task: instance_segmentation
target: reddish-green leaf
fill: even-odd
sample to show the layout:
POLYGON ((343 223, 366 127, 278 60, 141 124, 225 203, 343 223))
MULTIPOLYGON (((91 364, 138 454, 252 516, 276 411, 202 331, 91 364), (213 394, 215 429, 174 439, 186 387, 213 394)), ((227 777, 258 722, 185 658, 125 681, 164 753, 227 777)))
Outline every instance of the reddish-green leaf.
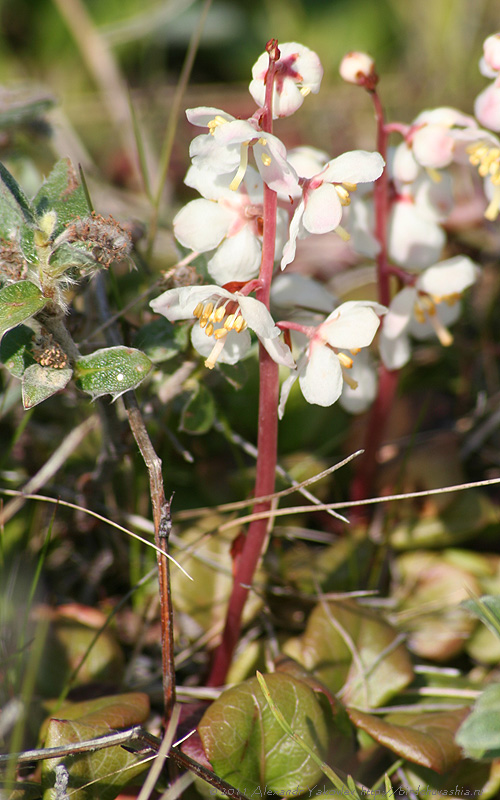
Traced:
POLYGON ((444 712, 422 713, 396 713, 388 716, 383 719, 354 709, 347 710, 352 722, 367 733, 374 739, 400 756, 412 762, 429 768, 442 774, 460 761, 461 757, 460 747, 455 742, 455 734, 459 726, 469 712, 469 708, 463 708, 444 712))
MULTIPOLYGON (((42 776, 43 800, 54 800, 58 797, 56 785, 58 767, 63 764, 69 778, 67 793, 75 800, 113 800, 132 779, 148 767, 149 760, 142 762, 143 757, 128 752, 121 747, 117 746, 80 754, 43 761, 42 776)), ((45 747, 53 747, 90 740, 115 730, 127 728, 144 722, 149 712, 149 702, 147 696, 141 693, 131 693, 92 700, 92 709, 89 713, 87 703, 75 704, 71 707, 67 706, 59 712, 60 716, 64 713, 65 718, 52 718, 48 724, 45 747)))
MULTIPOLYGON (((203 717, 198 729, 206 754, 216 773, 249 797, 255 792, 262 794, 266 790, 279 794, 294 792, 299 794, 312 787, 321 776, 321 770, 295 741, 285 733, 274 717, 255 677, 224 692, 210 707, 203 717)), ((321 705, 313 691, 303 682, 285 674, 274 673, 266 676, 266 683, 274 701, 293 730, 324 760, 328 738, 326 720, 321 705)))

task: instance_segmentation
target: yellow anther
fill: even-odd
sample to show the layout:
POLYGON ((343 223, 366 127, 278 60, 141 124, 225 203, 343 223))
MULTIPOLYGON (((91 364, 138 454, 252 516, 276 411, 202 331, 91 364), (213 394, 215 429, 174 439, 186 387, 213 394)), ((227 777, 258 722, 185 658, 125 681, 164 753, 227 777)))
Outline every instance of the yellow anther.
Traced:
POLYGON ((214 335, 215 339, 219 340, 221 339, 225 339, 228 334, 228 330, 223 327, 219 328, 214 331, 214 335))
POLYGON ((353 365, 353 359, 341 352, 337 354, 342 367, 346 368, 347 369, 351 369, 353 365))
POLYGON ((236 315, 235 314, 231 314, 225 319, 224 324, 224 328, 229 331, 233 328, 233 324, 236 317, 236 315))
POLYGON ((306 87, 304 86, 299 89, 299 90, 303 97, 306 97, 311 91, 310 87, 306 87))
POLYGON ((212 322, 208 322, 205 329, 205 333, 207 336, 211 336, 213 334, 214 330, 214 326, 212 322))
POLYGON ((264 166, 269 167, 272 161, 271 157, 266 153, 262 153, 261 156, 261 160, 264 165, 264 166))
POLYGON ((343 372, 343 377, 344 381, 348 384, 351 389, 353 390, 357 389, 358 385, 358 382, 356 381, 347 374, 343 372))
POLYGON ((344 181, 342 185, 346 188, 348 192, 353 192, 357 190, 357 184, 349 182, 344 181))
POLYGON ((338 195, 340 202, 342 206, 347 206, 351 203, 348 189, 342 185, 335 185, 335 189, 338 195))
POLYGON ((211 135, 214 135, 216 128, 229 121, 219 115, 216 115, 213 119, 208 122, 207 126, 211 135))
POLYGON ((197 317, 198 319, 202 315, 204 307, 203 303, 199 302, 196 306, 193 312, 193 316, 197 317))
POLYGON ((237 316, 233 324, 233 328, 236 332, 240 332, 246 327, 246 323, 244 319, 240 314, 239 316, 237 316))
POLYGON ((220 322, 224 319, 225 313, 225 305, 220 305, 222 306, 217 307, 214 312, 213 315, 213 320, 216 322, 220 322))

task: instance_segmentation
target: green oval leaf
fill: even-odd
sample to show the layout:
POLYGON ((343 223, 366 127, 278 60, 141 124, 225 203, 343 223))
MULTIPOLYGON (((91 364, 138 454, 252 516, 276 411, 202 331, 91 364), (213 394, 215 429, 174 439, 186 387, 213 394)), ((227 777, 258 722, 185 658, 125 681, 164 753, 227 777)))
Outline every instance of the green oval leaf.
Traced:
POLYGON ((65 388, 72 376, 72 368, 61 368, 63 369, 41 366, 38 362, 26 368, 23 375, 22 389, 23 405, 26 410, 35 406, 65 388))
MULTIPOLYGON (((266 790, 281 795, 293 792, 300 794, 315 784, 321 775, 321 770, 296 742, 285 733, 274 717, 255 677, 226 691, 212 704, 203 717, 198 729, 206 754, 216 773, 249 797, 255 792, 261 796, 266 790)), ((305 683, 288 675, 275 673, 266 676, 266 683, 273 699, 295 733, 324 760, 328 738, 326 721, 320 704, 314 692, 305 683)))
POLYGON ((105 394, 111 394, 114 400, 126 391, 133 389, 141 383, 150 371, 152 364, 149 358, 139 350, 122 346, 104 348, 81 358, 75 363, 75 382, 80 389, 91 395, 93 400, 105 394))
POLYGON ((6 332, 38 313, 48 302, 48 298, 44 297, 40 289, 30 281, 26 280, 11 284, 6 286, 0 290, 0 337, 6 332))

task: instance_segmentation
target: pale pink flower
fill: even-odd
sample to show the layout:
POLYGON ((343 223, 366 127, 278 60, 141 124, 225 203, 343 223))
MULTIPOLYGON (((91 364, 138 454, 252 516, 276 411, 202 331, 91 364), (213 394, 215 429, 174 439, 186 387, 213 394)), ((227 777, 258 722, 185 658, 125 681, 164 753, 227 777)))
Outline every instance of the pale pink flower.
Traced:
POLYGON ((460 313, 459 299, 464 290, 469 287, 476 281, 479 274, 479 267, 466 256, 456 256, 433 266, 423 272, 417 279, 414 286, 405 286, 392 300, 384 320, 380 335, 380 353, 383 361, 388 369, 398 369, 408 362, 411 356, 410 335, 418 339, 425 339, 436 335, 443 346, 449 346, 454 340, 448 329, 449 325, 456 321, 460 313))
MULTIPOLYGON (((290 116, 301 106, 305 97, 310 93, 318 93, 323 75, 323 69, 317 54, 303 45, 293 42, 279 45, 280 57, 276 65, 272 104, 273 118, 290 116)), ((269 65, 269 57, 267 52, 262 54, 252 68, 252 80, 249 87, 250 94, 259 106, 263 107, 265 100, 265 80, 269 65)))
POLYGON ((375 63, 372 57, 363 52, 352 51, 344 56, 341 62, 339 70, 341 78, 347 82, 362 86, 366 86, 368 81, 376 82, 375 63))
POLYGON ((290 225, 289 239, 284 248, 281 268, 283 269, 295 258, 296 242, 297 238, 303 238, 310 234, 319 234, 336 230, 345 238, 349 237, 340 227, 344 207, 350 203, 349 193, 355 189, 357 184, 376 180, 381 175, 384 168, 384 160, 378 152, 350 151, 328 162, 321 172, 312 177, 302 181, 302 197, 293 215, 290 225))
POLYGON ((297 371, 284 381, 281 392, 279 414, 282 418, 287 399, 292 386, 298 378, 303 395, 307 402, 323 406, 330 406, 340 397, 344 381, 350 382, 348 372, 352 367, 353 359, 342 351, 346 350, 355 353, 360 349, 370 345, 380 324, 378 314, 384 313, 386 309, 376 303, 360 301, 349 301, 336 308, 319 326, 310 329, 308 346, 298 362, 297 371))

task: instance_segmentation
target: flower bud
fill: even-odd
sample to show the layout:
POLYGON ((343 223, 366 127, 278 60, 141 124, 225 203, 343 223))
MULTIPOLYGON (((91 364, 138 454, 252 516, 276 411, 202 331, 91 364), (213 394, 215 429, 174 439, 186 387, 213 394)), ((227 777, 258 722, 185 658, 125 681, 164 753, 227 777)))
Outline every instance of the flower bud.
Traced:
POLYGON ((492 72, 496 73, 500 72, 500 33, 496 33, 496 34, 489 36, 485 41, 483 45, 484 59, 484 63, 492 72))
POLYGON ((342 78, 347 82, 362 86, 372 92, 378 81, 378 77, 375 71, 375 62, 368 54, 354 51, 345 55, 341 62, 339 71, 342 78))

